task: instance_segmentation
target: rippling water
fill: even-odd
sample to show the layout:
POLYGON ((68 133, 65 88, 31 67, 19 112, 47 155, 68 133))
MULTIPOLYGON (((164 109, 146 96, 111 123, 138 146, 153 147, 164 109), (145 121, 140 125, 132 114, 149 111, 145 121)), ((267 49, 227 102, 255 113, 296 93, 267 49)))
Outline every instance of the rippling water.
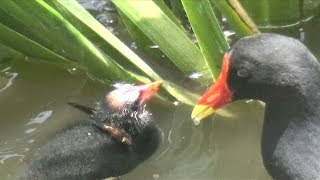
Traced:
MULTIPOLYGON (((234 179, 270 179, 263 167, 260 152, 260 138, 264 109, 260 102, 254 101, 239 101, 225 108, 198 126, 194 125, 190 118, 191 108, 177 102, 166 104, 157 100, 152 100, 149 106, 162 131, 162 142, 160 147, 154 155, 131 172, 123 176, 122 179, 135 180, 148 179, 175 180, 181 179, 185 180, 234 179)), ((70 101, 92 106, 101 96, 109 86, 92 80, 86 76, 85 72, 74 68, 62 69, 55 66, 20 59, 9 65, 0 66, 0 111, 1 117, 0 138, 0 179, 15 179, 24 163, 29 161, 38 148, 57 132, 72 123, 86 120, 87 116, 65 104, 70 101)), ((320 58, 320 37, 318 33, 320 29, 320 20, 315 18, 305 24, 306 37, 306 45, 320 58)), ((88 6, 109 25, 116 22, 104 17, 101 13, 113 13, 113 9, 95 9, 93 0, 88 6)), ((273 29, 272 31, 295 36, 297 31, 293 29, 273 29)), ((198 74, 193 74, 191 78, 198 77, 198 74)), ((174 73, 169 70, 167 74, 174 73)))

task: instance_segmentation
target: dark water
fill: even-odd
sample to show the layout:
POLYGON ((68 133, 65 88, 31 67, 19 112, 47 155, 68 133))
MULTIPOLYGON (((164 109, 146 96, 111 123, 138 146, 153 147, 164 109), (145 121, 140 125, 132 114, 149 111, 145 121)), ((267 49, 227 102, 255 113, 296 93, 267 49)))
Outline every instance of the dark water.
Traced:
MULTIPOLYGON (((211 119, 205 121, 198 126, 194 125, 190 119, 191 107, 180 105, 176 106, 164 103, 155 99, 150 102, 149 107, 153 114, 163 133, 161 146, 153 156, 121 179, 136 180, 149 179, 174 180, 181 179, 185 180, 198 179, 202 180, 213 179, 270 179, 263 167, 260 152, 260 137, 262 126, 264 109, 260 102, 252 101, 238 101, 217 112, 211 119)), ((40 63, 32 60, 23 58, 8 64, 0 64, 0 112, 1 116, 0 137, 0 179, 14 179, 22 164, 32 158, 33 153, 50 137, 70 123, 83 121, 88 117, 65 104, 69 101, 73 101, 87 105, 93 105, 110 86, 88 78, 85 72, 75 69, 65 69, 52 65, 40 63)), ((305 43, 318 58, 320 57, 320 18, 313 18, 305 23, 305 43)), ((297 27, 267 29, 270 31, 297 37, 298 33, 297 27)), ((168 74, 173 73, 168 70, 168 74)))

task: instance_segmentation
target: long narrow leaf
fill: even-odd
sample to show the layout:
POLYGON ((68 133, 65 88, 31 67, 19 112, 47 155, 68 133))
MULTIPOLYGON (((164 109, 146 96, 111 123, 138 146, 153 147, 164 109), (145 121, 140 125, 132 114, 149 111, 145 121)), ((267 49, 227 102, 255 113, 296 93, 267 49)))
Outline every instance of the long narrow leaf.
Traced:
POLYGON ((97 78, 105 80, 113 80, 126 79, 134 81, 140 80, 144 81, 148 80, 142 76, 135 74, 124 69, 102 53, 75 28, 56 11, 42 0, 28 1, 11 1, 5 0, 0 2, 1 10, 6 14, 14 17, 15 21, 10 23, 5 19, 0 19, 0 23, 3 22, 7 25, 2 24, 1 39, 2 43, 14 49, 33 57, 39 57, 50 62, 60 60, 67 61, 87 69, 89 73, 94 74, 97 78), (26 32, 21 29, 11 29, 10 27, 16 28, 22 25, 24 25, 28 31, 26 32), (45 34, 48 41, 40 41, 45 34), (16 10, 20 13, 14 14, 9 10, 16 10), (16 22, 20 22, 19 26, 14 26, 16 22), (30 23, 34 27, 27 27, 30 23), (44 35, 38 36, 39 32, 44 35), (13 39, 9 39, 10 36, 13 39))
POLYGON ((229 47, 229 46, 225 39, 224 35, 216 18, 210 3, 209 0, 200 0, 194 1, 186 0, 182 0, 182 2, 190 22, 199 44, 201 50, 211 71, 215 78, 219 75, 221 67, 221 62, 223 54, 229 47))
POLYGON ((134 23, 163 51, 180 70, 186 74, 190 74, 196 71, 205 74, 204 78, 208 80, 212 78, 208 72, 209 70, 199 49, 185 34, 174 22, 162 12, 160 8, 152 1, 138 0, 133 1, 131 0, 113 0, 114 4, 134 23))
POLYGON ((211 0, 217 7, 222 14, 227 18, 228 22, 233 28, 236 32, 238 36, 245 36, 254 34, 259 33, 259 30, 251 19, 238 1, 239 0, 211 0))
MULTIPOLYGON (((140 49, 146 53, 151 53, 154 55, 154 51, 152 51, 150 52, 150 47, 154 45, 154 43, 137 27, 132 21, 128 19, 128 17, 124 15, 120 9, 118 9, 118 11, 122 19, 122 20, 127 28, 128 31, 135 42, 140 49)), ((174 14, 165 3, 163 0, 153 0, 154 3, 171 19, 183 32, 187 33, 183 27, 180 23, 180 22, 174 14)))
POLYGON ((155 79, 159 80, 160 78, 145 62, 141 59, 130 49, 115 36, 102 25, 97 21, 84 9, 77 2, 73 0, 57 0, 58 4, 59 3, 67 9, 75 16, 85 24, 89 28, 90 28, 108 43, 113 46, 113 48, 117 49, 119 53, 120 53, 124 56, 130 61, 142 70, 145 74, 154 79, 155 79))
MULTIPOLYGON (((90 28, 115 49, 120 53, 127 58, 127 60, 135 65, 143 72, 153 80, 158 80, 162 78, 150 68, 147 64, 116 37, 112 34, 97 21, 86 11, 78 4, 72 0, 57 0, 57 2, 65 8, 71 13, 85 24, 89 28, 90 28)), ((173 96, 182 102, 190 105, 194 104, 196 99, 196 95, 183 88, 173 84, 165 81, 163 87, 173 96)))
POLYGON ((24 54, 28 56, 44 59, 45 59, 59 63, 64 62, 62 61, 67 61, 66 59, 55 53, 35 42, 14 31, 0 23, 0 43, 15 50, 24 54))
POLYGON ((153 0, 154 3, 169 17, 176 25, 178 27, 183 31, 185 31, 185 30, 182 25, 181 25, 179 20, 175 15, 169 8, 165 3, 163 0, 153 0))

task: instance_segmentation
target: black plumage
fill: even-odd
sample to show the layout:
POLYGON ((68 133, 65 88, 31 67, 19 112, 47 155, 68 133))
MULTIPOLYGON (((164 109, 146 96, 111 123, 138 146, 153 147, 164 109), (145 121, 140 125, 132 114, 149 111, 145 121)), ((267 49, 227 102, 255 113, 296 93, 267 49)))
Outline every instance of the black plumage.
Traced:
POLYGON ((266 109, 261 146, 264 165, 271 176, 275 179, 316 179, 320 178, 320 93, 320 67, 318 61, 306 47, 296 39, 274 34, 264 34, 245 38, 238 41, 233 47, 230 53, 230 71, 228 83, 230 89, 234 91, 235 95, 235 99, 258 99, 266 102, 266 109), (248 77, 241 77, 236 73, 240 70, 247 71, 248 77))
POLYGON ((130 171, 153 154, 156 150, 159 144, 159 130, 156 124, 153 122, 151 114, 145 109, 145 104, 153 95, 157 90, 160 83, 156 82, 143 85, 121 85, 103 97, 101 101, 97 103, 96 108, 90 108, 74 103, 69 104, 89 114, 91 120, 86 123, 73 126, 63 131, 58 133, 43 146, 40 149, 36 156, 28 166, 22 179, 100 179, 122 175, 130 171), (126 142, 124 138, 128 138, 126 142))
POLYGON ((200 99, 193 111, 192 116, 195 120, 200 120, 211 114, 217 109, 235 100, 248 99, 255 99, 264 101, 266 105, 261 145, 263 161, 266 168, 270 175, 275 179, 320 179, 320 173, 320 66, 317 60, 311 52, 300 42, 296 39, 276 34, 263 33, 258 35, 243 38, 237 41, 230 50, 225 54, 221 73, 215 84, 210 87, 207 91, 200 99))

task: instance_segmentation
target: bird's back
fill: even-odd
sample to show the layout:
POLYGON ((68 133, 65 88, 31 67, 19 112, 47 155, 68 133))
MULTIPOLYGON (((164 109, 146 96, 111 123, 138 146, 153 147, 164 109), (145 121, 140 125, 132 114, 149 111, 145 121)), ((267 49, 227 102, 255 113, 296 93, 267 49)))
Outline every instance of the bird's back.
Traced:
MULTIPOLYGON (((71 128, 58 134, 39 150, 38 154, 36 157, 28 167, 26 174, 25 179, 101 179, 103 178, 122 175, 128 172, 135 167, 142 161, 148 157, 153 153, 136 152, 135 148, 122 143, 116 140, 107 133, 96 127, 91 124, 87 124, 85 125, 78 125, 71 128)), ((156 147, 150 151, 155 152, 156 147)), ((154 142, 146 142, 152 144, 154 142)))

